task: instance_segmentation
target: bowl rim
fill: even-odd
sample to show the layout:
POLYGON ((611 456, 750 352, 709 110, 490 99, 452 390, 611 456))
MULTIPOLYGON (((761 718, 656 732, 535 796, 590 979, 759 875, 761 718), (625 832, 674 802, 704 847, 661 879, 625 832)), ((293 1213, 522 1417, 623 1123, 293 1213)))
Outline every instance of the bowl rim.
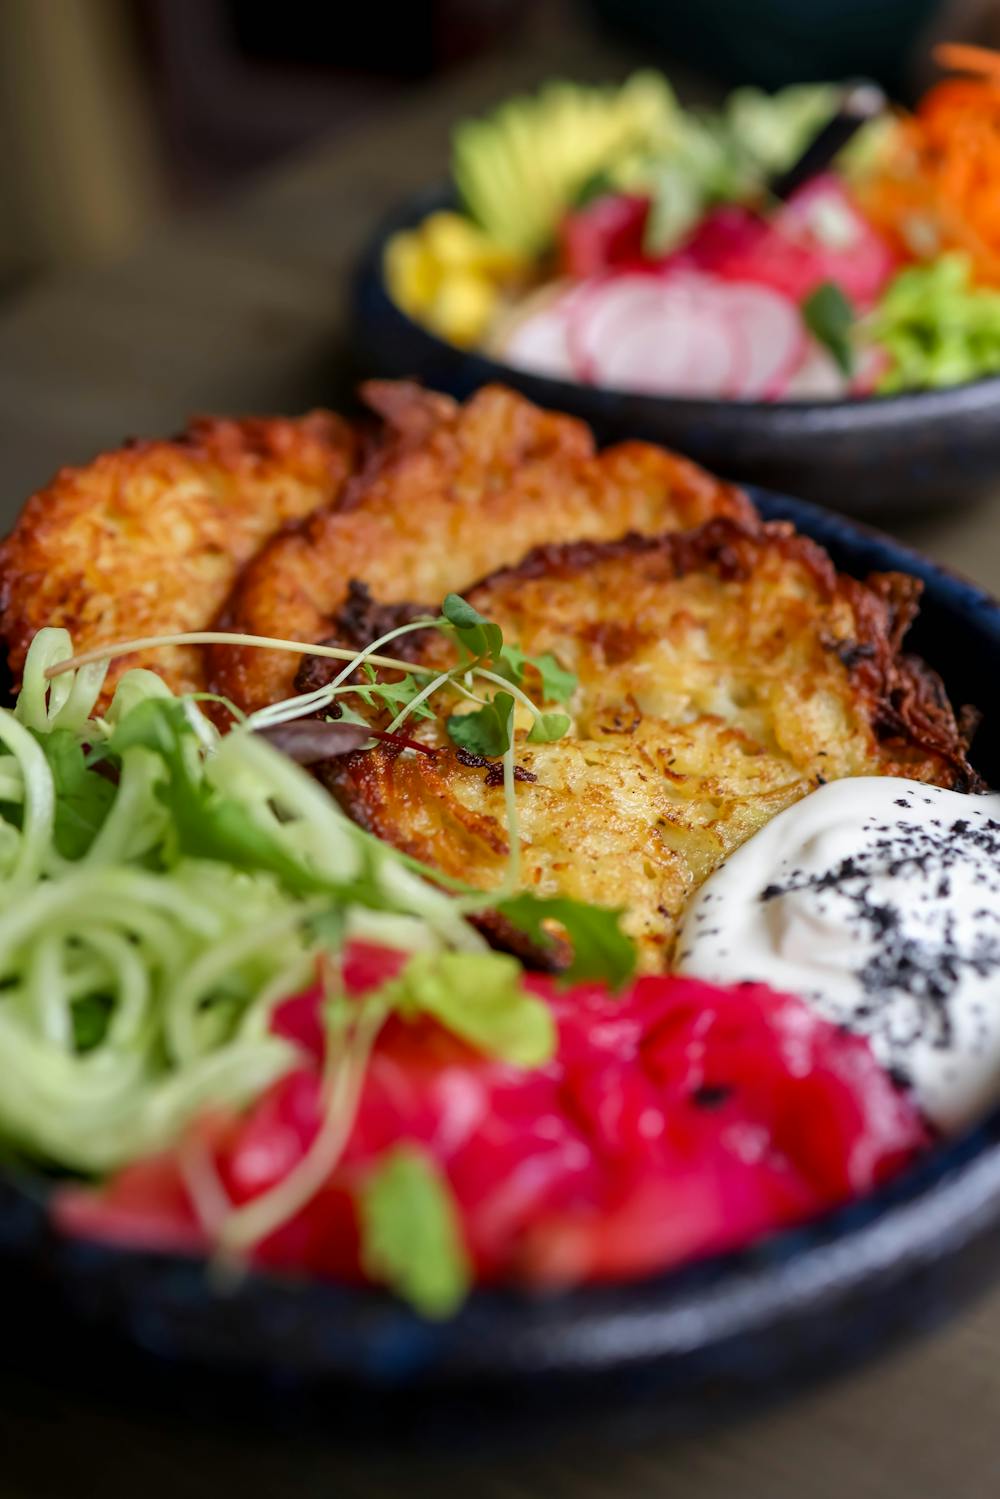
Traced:
MULTIPOLYGON (((975 1127, 936 1146, 881 1188, 818 1219, 765 1236, 742 1250, 710 1257, 636 1281, 583 1286, 545 1297, 512 1288, 476 1288, 454 1320, 429 1325, 385 1291, 254 1270, 222 1299, 216 1296, 205 1259, 70 1239, 49 1223, 38 1175, 0 1173, 0 1254, 41 1268, 92 1325, 96 1305, 126 1339, 173 1361, 273 1372, 285 1364, 300 1378, 334 1378, 369 1387, 453 1386, 466 1380, 495 1385, 526 1377, 593 1376, 626 1369, 668 1365, 783 1325, 800 1329, 821 1314, 847 1318, 859 1297, 879 1298, 895 1285, 911 1282, 935 1262, 987 1241, 1000 1243, 1000 1105, 975 1127)), ((928 598, 969 625, 1000 658, 1000 604, 987 591, 871 528, 809 503, 747 486, 766 519, 790 519, 805 533, 842 555, 837 564, 856 572, 898 567, 924 580, 928 598)), ((1000 1272, 1000 1257, 977 1280, 1000 1272)))
POLYGON ((456 190, 444 179, 402 198, 379 218, 356 263, 355 282, 359 304, 375 299, 383 316, 390 312, 411 337, 420 336, 437 359, 466 360, 476 371, 475 384, 531 380, 555 409, 569 407, 583 395, 619 401, 640 401, 675 410, 693 420, 723 412, 731 415, 735 424, 749 428, 764 422, 776 429, 806 419, 814 435, 832 434, 847 427, 879 427, 909 420, 947 419, 974 408, 991 410, 1000 407, 1000 372, 953 385, 896 392, 892 394, 788 401, 772 401, 660 394, 567 380, 514 366, 476 348, 464 349, 425 327, 398 305, 387 288, 384 272, 384 253, 388 239, 399 230, 411 229, 430 212, 456 206, 456 190))

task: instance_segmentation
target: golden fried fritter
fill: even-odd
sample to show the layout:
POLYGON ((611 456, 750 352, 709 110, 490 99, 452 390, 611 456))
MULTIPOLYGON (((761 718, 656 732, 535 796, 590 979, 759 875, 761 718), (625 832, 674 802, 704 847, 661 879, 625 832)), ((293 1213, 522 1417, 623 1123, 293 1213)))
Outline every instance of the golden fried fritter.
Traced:
MULTIPOLYGON (((695 888, 761 825, 823 781, 861 774, 899 775, 960 787, 975 783, 951 709, 935 673, 899 649, 921 585, 905 575, 876 575, 867 585, 837 574, 825 552, 785 524, 751 527, 721 518, 687 534, 543 548, 472 590, 469 601, 531 655, 549 651, 578 676, 570 735, 555 743, 529 745, 525 731, 532 721, 518 709, 516 797, 522 844, 522 884, 542 895, 563 894, 627 910, 622 924, 639 944, 642 967, 653 971, 668 962, 679 916, 695 888)), ((325 766, 323 778, 354 817, 373 832, 436 867, 486 889, 499 883, 509 850, 500 767, 454 748, 444 730, 444 715, 464 707, 452 699, 435 722, 407 728, 436 754, 404 754, 385 746, 325 766)), ((429 632, 418 636, 420 661, 445 668, 453 658, 449 642, 429 632)))
MULTIPOLYGON (((44 625, 62 625, 71 631, 77 651, 135 637, 209 628, 226 597, 238 569, 278 527, 336 499, 354 461, 355 440, 349 427, 334 414, 318 411, 299 419, 198 420, 177 441, 143 441, 101 456, 83 468, 61 470, 51 484, 28 501, 11 535, 0 546, 0 631, 6 643, 11 671, 17 680, 32 636, 44 625)), ((108 685, 132 665, 154 668, 177 691, 199 690, 205 686, 203 650, 177 647, 135 654, 114 663, 108 685)))
MULTIPOLYGON (((311 515, 302 525, 275 538, 245 570, 219 623, 226 629, 313 642, 333 636, 352 581, 364 583, 382 603, 442 597, 447 591, 460 591, 498 567, 514 563, 538 544, 570 539, 610 539, 632 531, 647 533, 687 528, 719 514, 751 519, 755 513, 744 495, 676 455, 644 443, 626 443, 597 454, 589 429, 573 418, 540 409, 502 387, 484 387, 463 406, 412 384, 373 382, 362 389, 367 402, 382 418, 386 428, 368 463, 351 482, 342 501, 311 515)), ((251 649, 213 648, 211 686, 248 710, 288 696, 295 676, 295 658, 251 649)))

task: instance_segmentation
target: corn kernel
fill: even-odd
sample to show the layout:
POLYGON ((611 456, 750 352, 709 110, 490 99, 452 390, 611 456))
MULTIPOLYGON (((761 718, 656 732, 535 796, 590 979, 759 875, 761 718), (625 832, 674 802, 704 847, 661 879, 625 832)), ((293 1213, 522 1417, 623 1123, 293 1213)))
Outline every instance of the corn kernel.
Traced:
POLYGON ((436 331, 450 341, 463 346, 472 345, 482 336, 495 312, 498 301, 498 291, 484 275, 473 271, 454 271, 442 281, 428 315, 428 320, 436 331))
POLYGON ((447 267, 463 268, 479 259, 483 253, 484 237, 468 219, 454 212, 442 211, 431 214, 424 222, 420 230, 429 251, 438 262, 447 267))
POLYGON ((441 211, 428 216, 420 230, 431 253, 441 266, 443 272, 455 269, 479 270, 500 276, 515 274, 525 268, 523 259, 505 247, 494 242, 466 217, 454 212, 441 211))
POLYGON ((394 301, 407 313, 417 315, 427 310, 437 294, 441 277, 438 266, 418 231, 407 231, 395 234, 386 245, 384 260, 384 271, 388 289, 394 301))

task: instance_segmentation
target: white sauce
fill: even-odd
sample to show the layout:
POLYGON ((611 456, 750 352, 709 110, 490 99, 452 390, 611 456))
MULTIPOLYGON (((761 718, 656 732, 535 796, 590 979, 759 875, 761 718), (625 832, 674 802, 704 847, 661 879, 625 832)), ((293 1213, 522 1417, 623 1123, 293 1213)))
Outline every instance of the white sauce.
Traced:
POLYGON ((678 946, 678 970, 718 983, 758 980, 808 1001, 827 1019, 868 1037, 878 1060, 910 1085, 927 1118, 944 1131, 960 1130, 1000 1096, 1000 795, 969 796, 907 780, 867 777, 829 783, 777 816, 742 847, 708 880, 687 911, 678 946))

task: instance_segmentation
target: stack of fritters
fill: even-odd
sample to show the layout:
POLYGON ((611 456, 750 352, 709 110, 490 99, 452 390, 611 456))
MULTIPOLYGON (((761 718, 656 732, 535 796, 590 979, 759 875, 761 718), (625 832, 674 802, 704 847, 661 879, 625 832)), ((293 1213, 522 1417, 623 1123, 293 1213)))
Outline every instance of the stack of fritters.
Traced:
MULTIPOLYGON (((348 424, 329 412, 314 412, 301 419, 199 420, 176 440, 132 442, 80 469, 63 468, 48 487, 28 500, 11 535, 0 546, 0 627, 14 679, 18 679, 31 638, 43 626, 63 626, 71 632, 77 652, 138 637, 204 630, 212 625, 242 567, 281 526, 337 499, 356 463, 357 439, 348 424)), ((204 653, 195 647, 174 647, 132 654, 113 663, 108 689, 127 668, 144 665, 160 673, 177 693, 205 688, 204 653)))
MULTIPOLYGON (((550 745, 529 745, 519 720, 517 750, 523 881, 532 888, 622 907, 647 969, 668 961, 680 912, 694 888, 759 825, 824 780, 859 774, 895 774, 972 789, 965 744, 939 679, 901 647, 921 585, 901 574, 861 581, 839 576, 823 550, 785 525, 763 525, 745 495, 663 449, 635 442, 597 452, 587 428, 500 388, 484 388, 463 406, 412 385, 379 383, 362 392, 378 423, 356 432, 325 412, 294 421, 199 422, 180 442, 140 444, 68 472, 31 500, 0 554, 0 620, 15 677, 33 631, 45 624, 66 624, 78 650, 131 637, 217 627, 250 634, 361 647, 417 606, 434 613, 448 591, 462 592, 530 655, 550 651, 579 678, 569 735, 550 745)), ((357 820, 436 867, 487 888, 499 881, 508 852, 502 788, 493 769, 454 749, 443 730, 453 699, 419 732, 433 756, 378 749, 320 768, 323 779, 357 820)), ((243 646, 149 651, 119 665, 151 665, 178 691, 209 689, 251 711, 323 679, 323 667, 303 670, 297 657, 243 646)), ((449 646, 429 631, 407 639, 416 659, 447 667, 449 646)))

